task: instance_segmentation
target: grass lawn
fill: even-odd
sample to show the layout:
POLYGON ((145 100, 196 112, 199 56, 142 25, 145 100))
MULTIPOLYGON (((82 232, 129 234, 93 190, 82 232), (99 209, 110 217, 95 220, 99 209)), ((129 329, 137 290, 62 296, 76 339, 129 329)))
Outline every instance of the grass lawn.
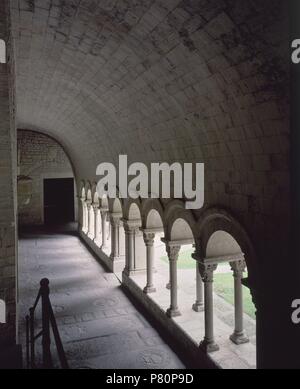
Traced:
MULTIPOLYGON (((234 305, 234 296, 233 277, 231 273, 216 273, 214 276, 214 292, 221 297, 230 304, 234 305)), ((255 319, 255 308, 251 296, 249 289, 243 286, 243 308, 244 312, 248 314, 251 318, 255 319)), ((246 278, 246 272, 245 275, 246 278)))
MULTIPOLYGON (((234 283, 232 273, 214 273, 214 292, 219 296, 232 305, 234 305, 234 283)), ((182 250, 179 254, 177 265, 178 265, 178 269, 195 269, 195 260, 191 256, 195 249, 190 249, 188 250, 182 250)), ((255 308, 253 304, 249 289, 243 286, 243 294, 244 312, 254 319, 255 319, 255 308)), ((163 262, 168 263, 168 256, 163 256, 160 258, 163 262)), ((228 263, 222 263, 217 266, 226 266, 228 263)), ((247 276, 245 272, 245 277, 247 276)))
MULTIPOLYGON (((177 265, 177 268, 180 269, 191 269, 195 268, 196 261, 191 257, 192 253, 196 250, 192 249, 188 249, 190 250, 181 250, 179 254, 177 265)), ((168 263, 169 263, 168 258, 167 256, 163 256, 160 258, 163 262, 168 263)), ((222 263, 217 266, 224 266, 227 264, 225 263, 222 263)))

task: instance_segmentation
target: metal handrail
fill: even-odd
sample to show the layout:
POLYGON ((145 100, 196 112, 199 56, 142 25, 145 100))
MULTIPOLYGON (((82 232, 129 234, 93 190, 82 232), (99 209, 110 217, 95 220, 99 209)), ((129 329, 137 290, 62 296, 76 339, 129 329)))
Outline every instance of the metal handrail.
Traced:
POLYGON ((29 310, 29 315, 26 316, 26 350, 27 368, 36 369, 35 356, 35 342, 38 338, 42 337, 43 368, 48 369, 53 368, 53 364, 50 345, 51 347, 50 326, 51 326, 61 367, 64 369, 69 369, 69 367, 64 350, 58 329, 52 306, 49 297, 50 292, 48 279, 46 277, 40 281, 40 288, 34 304, 29 310), (41 298, 42 312, 42 330, 37 334, 34 333, 35 310, 41 298))

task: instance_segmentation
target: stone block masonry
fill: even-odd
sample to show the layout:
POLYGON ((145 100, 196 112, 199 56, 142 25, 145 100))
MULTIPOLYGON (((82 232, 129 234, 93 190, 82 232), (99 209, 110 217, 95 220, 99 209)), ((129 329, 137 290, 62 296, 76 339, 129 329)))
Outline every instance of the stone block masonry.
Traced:
POLYGON ((14 99, 13 70, 14 66, 13 61, 13 55, 10 43, 10 37, 8 33, 8 4, 5 0, 0 2, 0 38, 6 42, 8 55, 8 63, 1 63, 0 66, 0 211, 0 299, 4 301, 6 306, 6 323, 0 324, 0 350, 4 347, 13 345, 16 341, 16 300, 17 302, 16 287, 17 270, 16 259, 17 255, 16 234, 16 156, 14 112, 14 99))
POLYGON ((29 176, 32 180, 32 195, 30 201, 27 205, 21 205, 19 201, 18 217, 19 225, 38 225, 43 224, 43 178, 62 178, 73 177, 72 167, 66 154, 61 146, 51 138, 45 135, 31 131, 22 130, 18 130, 18 149, 19 171, 19 175, 29 176))

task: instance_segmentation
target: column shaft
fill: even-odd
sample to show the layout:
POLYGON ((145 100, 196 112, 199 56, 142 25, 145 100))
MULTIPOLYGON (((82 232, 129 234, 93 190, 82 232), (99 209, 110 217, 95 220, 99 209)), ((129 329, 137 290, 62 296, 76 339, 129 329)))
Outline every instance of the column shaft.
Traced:
POLYGON ((147 266, 147 282, 146 286, 143 291, 145 292, 143 293, 152 293, 156 291, 153 282, 154 259, 154 242, 155 234, 153 233, 144 233, 143 238, 144 236, 144 241, 146 245, 147 266))
POLYGON ((177 285, 177 263, 178 255, 180 250, 180 246, 167 246, 167 250, 169 259, 170 284, 170 307, 167 311, 167 316, 172 317, 180 316, 181 314, 178 308, 177 293, 178 286, 177 285))

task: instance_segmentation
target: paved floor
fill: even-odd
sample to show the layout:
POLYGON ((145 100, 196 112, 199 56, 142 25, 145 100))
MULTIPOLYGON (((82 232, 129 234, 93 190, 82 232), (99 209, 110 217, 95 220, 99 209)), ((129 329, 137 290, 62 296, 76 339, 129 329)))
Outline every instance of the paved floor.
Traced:
MULTIPOLYGON (((50 278, 51 298, 65 350, 71 368, 166 368, 184 368, 183 364, 176 355, 133 305, 120 288, 120 282, 114 274, 107 273, 104 269, 95 259, 77 237, 62 233, 57 235, 49 234, 33 234, 25 233, 21 238, 19 244, 19 279, 20 301, 20 340, 25 345, 24 335, 25 331, 24 319, 28 309, 34 302, 38 289, 40 279, 44 277, 50 278)), ((36 351, 40 359, 40 346, 36 351)), ((40 327, 40 321, 38 321, 36 332, 40 327)), ((36 317, 40 317, 39 309, 36 317)))

